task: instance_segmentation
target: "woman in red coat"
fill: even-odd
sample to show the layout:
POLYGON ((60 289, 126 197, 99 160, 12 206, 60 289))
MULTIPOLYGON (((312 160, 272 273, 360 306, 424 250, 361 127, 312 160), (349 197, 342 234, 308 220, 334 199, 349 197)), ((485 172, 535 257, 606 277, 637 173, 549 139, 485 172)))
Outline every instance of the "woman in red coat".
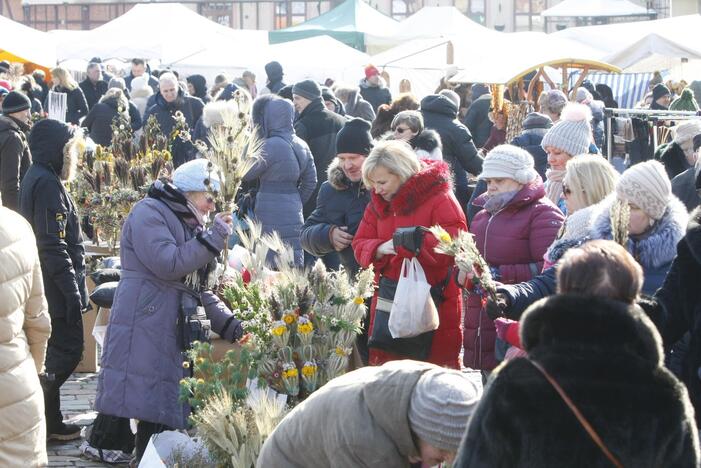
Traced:
MULTIPOLYGON (((392 280, 398 280, 404 259, 416 256, 424 270, 428 283, 439 288, 445 284, 442 294, 443 299, 438 306, 440 325, 433 335, 427 361, 445 367, 460 368, 459 359, 461 344, 461 313, 462 305, 460 291, 455 282, 451 280, 454 262, 452 257, 435 253, 436 240, 432 234, 418 232, 417 236, 404 236, 395 243, 393 237, 398 228, 440 225, 451 235, 467 228, 464 213, 453 194, 450 167, 442 161, 421 161, 406 143, 399 141, 388 141, 377 144, 363 165, 363 180, 371 190, 371 198, 352 244, 356 258, 362 267, 373 265, 376 273, 376 284, 382 276, 392 280), (415 239, 414 246, 410 238, 415 239)), ((379 365, 389 361, 408 357, 370 347, 370 365, 379 365)), ((378 295, 377 291, 372 301, 369 337, 372 336, 378 295)))
MULTIPOLYGON (((546 251, 555 238, 564 220, 563 213, 547 198, 542 180, 535 170, 532 156, 526 150, 510 145, 500 145, 493 149, 485 158, 480 178, 487 182, 487 191, 472 203, 483 208, 473 219, 470 230, 481 254, 490 266, 495 280, 505 284, 511 284, 529 280, 541 272, 546 251)), ((487 315, 482 303, 483 295, 467 284, 469 294, 464 327, 464 366, 489 371, 496 366, 495 348, 496 334, 494 323, 487 315)))

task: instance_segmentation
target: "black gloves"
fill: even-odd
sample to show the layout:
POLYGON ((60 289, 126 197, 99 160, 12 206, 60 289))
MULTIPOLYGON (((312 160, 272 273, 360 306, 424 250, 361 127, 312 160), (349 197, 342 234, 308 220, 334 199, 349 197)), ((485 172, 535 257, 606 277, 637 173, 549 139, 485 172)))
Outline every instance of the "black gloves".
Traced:
POLYGON ((412 227, 408 227, 398 228, 393 235, 393 244, 396 251, 398 247, 402 247, 412 252, 417 256, 422 244, 424 235, 428 230, 421 226, 414 226, 412 227))
POLYGON ((485 309, 488 316, 491 320, 495 320, 500 317, 507 316, 506 311, 509 307, 508 300, 507 296, 501 293, 497 293, 495 302, 491 297, 487 297, 486 305, 485 309))

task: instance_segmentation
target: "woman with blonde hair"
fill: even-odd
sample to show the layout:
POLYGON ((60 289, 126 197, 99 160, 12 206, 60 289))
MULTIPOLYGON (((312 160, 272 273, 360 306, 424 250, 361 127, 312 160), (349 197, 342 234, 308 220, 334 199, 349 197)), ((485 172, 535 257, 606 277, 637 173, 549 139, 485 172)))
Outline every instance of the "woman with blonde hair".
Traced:
MULTIPOLYGON (((88 111, 87 101, 82 90, 67 70, 61 67, 57 67, 51 70, 53 87, 51 91, 55 93, 63 93, 67 95, 65 122, 78 125, 81 119, 87 115, 88 111)), ((50 110, 50 106, 51 94, 48 95, 47 100, 44 104, 45 109, 50 110)))
POLYGON ((554 265, 569 247, 579 245, 588 238, 591 220, 595 205, 603 200, 614 191, 618 177, 618 173, 608 161, 598 156, 586 155, 578 155, 566 162, 566 174, 563 180, 563 193, 568 215, 557 237, 545 254, 544 269, 554 265))
POLYGON ((452 236, 467 228, 464 214, 453 193, 450 167, 444 161, 420 161, 406 142, 394 140, 378 143, 364 162, 362 172, 364 182, 371 192, 371 198, 352 243, 353 250, 360 266, 364 268, 373 265, 379 287, 372 300, 369 331, 370 365, 379 365, 392 360, 409 358, 428 361, 443 367, 459 368, 459 356, 462 336, 460 323, 462 304, 460 293, 456 283, 450 279, 453 275, 454 258, 434 252, 438 240, 424 229, 436 225, 441 226, 452 236), (425 273, 427 282, 432 286, 432 296, 437 308, 440 322, 438 329, 414 338, 386 339, 387 321, 404 259, 417 258, 425 273))

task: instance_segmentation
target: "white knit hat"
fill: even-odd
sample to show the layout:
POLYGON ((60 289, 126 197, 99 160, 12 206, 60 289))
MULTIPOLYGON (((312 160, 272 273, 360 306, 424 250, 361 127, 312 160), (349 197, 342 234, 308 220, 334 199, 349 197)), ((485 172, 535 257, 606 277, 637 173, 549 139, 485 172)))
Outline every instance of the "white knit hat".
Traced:
POLYGON ((481 388, 461 373, 457 371, 446 369, 433 369, 424 373, 420 378, 415 387, 411 397, 408 415, 411 429, 421 440, 439 449, 455 453, 458 449, 467 425, 468 420, 480 399, 481 395, 481 388))
POLYGON ((572 156, 588 153, 592 135, 590 122, 592 118, 591 111, 588 106, 581 104, 568 104, 563 110, 560 120, 552 126, 544 136, 541 143, 542 148, 553 147, 561 150, 572 156))
POLYGON ((663 165, 657 161, 647 161, 633 166, 623 173, 616 186, 617 197, 633 204, 640 208, 650 217, 655 220, 661 219, 669 202, 671 193, 671 184, 663 165))
POLYGON ((692 140, 695 135, 701 134, 701 120, 690 120, 680 124, 674 128, 674 140, 677 144, 682 145, 692 140))
POLYGON ((173 174, 173 184, 183 192, 194 192, 219 191, 221 187, 220 179, 215 166, 208 160, 203 158, 190 161, 183 164, 176 169, 173 174))
POLYGON ((508 178, 516 180, 519 184, 527 184, 531 182, 536 178, 537 174, 534 168, 534 161, 532 155, 523 149, 509 144, 503 144, 495 147, 488 153, 483 163, 482 172, 479 177, 480 179, 495 178, 508 178))

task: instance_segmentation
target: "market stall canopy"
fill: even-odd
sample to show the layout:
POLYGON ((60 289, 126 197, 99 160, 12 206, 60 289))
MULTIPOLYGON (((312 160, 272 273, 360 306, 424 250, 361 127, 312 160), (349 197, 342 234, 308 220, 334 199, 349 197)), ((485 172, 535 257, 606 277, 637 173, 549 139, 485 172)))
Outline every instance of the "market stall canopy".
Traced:
POLYGON ((385 38, 378 38, 376 42, 391 46, 395 46, 411 40, 449 37, 457 35, 468 36, 479 36, 484 39, 499 32, 485 27, 470 19, 453 6, 438 6, 423 8, 399 23, 396 34, 385 38))
POLYGON ((369 56, 328 36, 317 36, 300 40, 258 47, 254 56, 231 53, 231 44, 213 45, 204 51, 173 64, 176 69, 187 74, 198 73, 203 75, 209 80, 222 71, 234 76, 247 69, 254 71, 260 78, 259 83, 264 83, 265 79, 264 64, 274 60, 280 62, 283 67, 286 83, 292 83, 306 79, 312 79, 321 82, 330 77, 336 80, 354 81, 363 75, 363 67, 369 63, 369 56), (319 60, 319 51, 324 51, 324 60, 319 60))
POLYGON ((555 37, 570 39, 602 51, 601 60, 632 72, 647 72, 671 68, 685 60, 701 59, 701 46, 698 41, 698 33, 701 29, 701 15, 688 15, 659 20, 570 28, 551 34, 555 37))
POLYGON ((258 47, 268 43, 265 31, 235 30, 209 20, 181 4, 175 3, 152 3, 136 5, 123 15, 78 37, 59 44, 57 50, 59 60, 74 59, 78 58, 87 59, 96 56, 103 58, 135 58, 160 59, 164 65, 174 64, 203 51, 213 44, 222 43, 228 44, 231 53, 241 54, 248 53, 253 55, 258 47), (245 47, 235 47, 244 43, 245 47))
POLYGON ((565 0, 543 11, 540 15, 547 18, 555 17, 559 18, 586 17, 590 18, 609 17, 642 16, 646 16, 655 12, 627 0, 565 0))
POLYGON ((511 83, 542 67, 561 67, 620 72, 619 68, 602 60, 600 51, 567 39, 553 41, 551 35, 535 32, 522 32, 520 33, 507 33, 495 36, 478 48, 472 48, 468 54, 457 54, 455 63, 460 70, 450 81, 455 82, 501 84, 511 83))
POLYGON ((269 44, 274 44, 307 38, 322 35, 327 35, 361 51, 365 51, 367 46, 372 44, 375 39, 395 35, 399 24, 393 19, 381 13, 362 0, 346 0, 344 3, 321 15, 299 25, 280 30, 269 32, 269 44))
POLYGON ((52 45, 51 38, 44 32, 33 29, 3 16, 0 16, 0 60, 7 60, 11 62, 29 63, 38 65, 43 68, 53 68, 56 64, 56 58, 55 49, 52 45))

